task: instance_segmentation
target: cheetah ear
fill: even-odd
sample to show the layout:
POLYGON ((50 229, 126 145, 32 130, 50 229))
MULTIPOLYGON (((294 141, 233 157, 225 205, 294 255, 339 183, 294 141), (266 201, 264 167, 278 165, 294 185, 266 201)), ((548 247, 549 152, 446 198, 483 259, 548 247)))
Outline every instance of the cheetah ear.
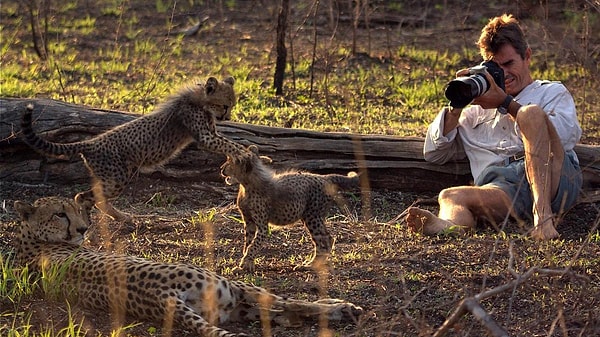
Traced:
POLYGON ((23 221, 27 221, 31 215, 35 214, 36 207, 26 202, 20 201, 18 201, 18 200, 14 202, 14 207, 17 212, 20 216, 23 221))
POLYGON ((215 92, 218 85, 218 80, 214 77, 209 77, 206 83, 205 89, 207 95, 213 94, 215 92))
POLYGON ((90 199, 83 199, 83 197, 79 194, 77 194, 74 199, 75 203, 82 207, 85 211, 89 214, 94 205, 94 201, 90 199))
POLYGON ((248 149, 251 153, 258 154, 259 150, 257 146, 255 145, 250 145, 249 144, 248 149))
POLYGON ((267 156, 261 156, 259 157, 264 164, 271 164, 273 162, 271 158, 267 156))
POLYGON ((228 77, 223 80, 223 82, 228 84, 232 86, 234 85, 235 79, 231 76, 228 77))

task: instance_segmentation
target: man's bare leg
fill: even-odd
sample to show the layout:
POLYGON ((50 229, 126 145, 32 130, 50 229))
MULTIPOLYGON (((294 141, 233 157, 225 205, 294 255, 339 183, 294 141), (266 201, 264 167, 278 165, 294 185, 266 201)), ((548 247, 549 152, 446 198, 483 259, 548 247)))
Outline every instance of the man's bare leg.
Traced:
POLYGON ((522 133, 526 157, 525 161, 527 176, 533 195, 533 229, 531 236, 536 239, 545 240, 555 238, 559 236, 555 228, 556 219, 551 208, 551 202, 557 191, 564 159, 564 150, 556 131, 545 112, 536 106, 524 106, 518 111, 517 122, 522 133))
POLYGON ((435 235, 453 226, 467 230, 474 228, 478 217, 484 217, 490 220, 495 221, 501 220, 507 215, 510 210, 511 201, 503 191, 497 188, 489 187, 465 186, 460 186, 446 189, 439 193, 438 199, 440 206, 440 210, 437 216, 430 212, 416 207, 410 207, 407 211, 406 222, 408 227, 413 231, 427 235, 435 235))

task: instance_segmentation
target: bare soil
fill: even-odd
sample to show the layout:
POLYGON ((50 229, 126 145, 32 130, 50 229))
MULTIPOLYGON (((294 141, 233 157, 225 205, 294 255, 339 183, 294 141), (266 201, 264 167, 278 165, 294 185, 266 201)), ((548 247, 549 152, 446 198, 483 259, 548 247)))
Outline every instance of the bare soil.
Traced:
MULTIPOLYGON (((530 240, 527 235, 529 225, 509 222, 501 235, 491 226, 482 226, 472 235, 460 237, 451 234, 435 237, 425 237, 409 232, 396 217, 417 200, 434 198, 436 194, 418 195, 404 191, 379 190, 347 193, 345 207, 333 209, 327 224, 336 239, 331 271, 323 278, 311 271, 295 268, 309 255, 311 247, 308 233, 300 225, 274 230, 253 274, 237 275, 230 272, 239 260, 243 243, 243 228, 234 204, 237 187, 216 183, 182 184, 142 177, 132 183, 115 204, 121 209, 138 215, 134 227, 115 223, 95 211, 88 246, 92 248, 142 256, 169 262, 178 261, 200 264, 234 279, 247 280, 284 296, 313 300, 326 296, 348 300, 363 307, 367 313, 359 322, 323 325, 318 322, 309 322, 301 328, 274 328, 272 336, 429 336, 436 330, 453 311, 461 300, 515 279, 508 267, 520 274, 532 267, 571 271, 560 277, 540 272, 523 284, 481 301, 482 307, 513 336, 600 336, 600 241, 597 228, 600 203, 580 203, 567 213, 559 229, 562 239, 541 243, 530 240)), ((11 255, 18 219, 11 206, 15 199, 32 201, 39 197, 54 195, 72 196, 88 186, 62 186, 59 182, 31 185, 12 182, 0 182, 0 198, 3 202, 0 218, 0 253, 5 256, 11 255)), ((253 1, 236 6, 234 10, 207 5, 203 13, 218 19, 225 32, 240 31, 253 37, 253 42, 271 46, 272 22, 266 14, 257 14, 256 7, 275 14, 274 7, 269 2, 253 1)), ((65 326, 68 307, 62 302, 44 300, 40 293, 17 304, 0 298, 0 332, 23 323, 13 312, 32 313, 30 323, 35 331, 52 324, 58 329, 65 326)), ((410 24, 404 25, 406 43, 464 45, 464 35, 476 36, 475 24, 467 24, 467 33, 457 29, 449 30, 442 41, 431 41, 430 29, 440 32, 442 18, 423 6, 413 9, 410 24)), ((89 336, 110 335, 110 318, 105 312, 91 312, 75 306, 71 309, 89 336)), ((450 336, 484 336, 487 330, 468 313, 451 329, 450 336)), ((140 23, 156 35, 164 24, 151 15, 155 7, 132 4, 138 12, 140 23)), ((160 322, 143 322, 127 330, 129 336, 152 336, 160 334, 160 322)), ((223 325, 227 329, 256 336, 264 335, 259 323, 223 325)), ((383 56, 389 42, 377 39, 385 34, 373 34, 373 57, 383 56)), ((106 32, 99 31, 97 40, 87 42, 91 54, 95 44, 111 39, 110 26, 106 32)), ((495 16, 500 8, 479 9, 479 17, 495 16)), ((464 7, 448 7, 447 15, 456 18, 464 7)), ((173 336, 192 336, 190 331, 175 330, 173 336)), ((193 13, 187 13, 177 17, 184 25, 193 13)), ((423 205, 435 212, 435 202, 423 205)), ((228 39, 214 36, 220 44, 228 39)), ((224 44, 223 48, 238 48, 224 44)))
MULTIPOLYGON (((598 270, 600 247, 599 242, 583 244, 599 214, 597 204, 580 204, 568 213, 559 229, 561 240, 540 244, 527 238, 527 227, 510 222, 506 229, 507 237, 497 236, 493 228, 482 226, 473 236, 459 237, 451 235, 430 238, 410 233, 395 217, 416 200, 424 197, 396 191, 375 191, 345 194, 346 211, 334 209, 327 225, 336 239, 331 272, 323 278, 313 271, 297 268, 310 254, 311 247, 309 234, 299 225, 273 230, 255 273, 239 275, 230 272, 240 259, 243 242, 243 228, 234 204, 237 188, 218 183, 189 185, 139 178, 116 203, 120 209, 139 215, 133 227, 116 223, 98 212, 94 212, 90 248, 148 257, 168 262, 179 261, 199 264, 232 278, 250 281, 285 296, 311 300, 326 297, 345 299, 363 307, 368 313, 357 323, 331 324, 330 328, 345 336, 407 336, 428 335, 439 326, 463 298, 506 283, 514 279, 508 270, 510 251, 515 257, 515 267, 520 273, 533 266, 556 269, 572 266, 572 272, 562 277, 540 275, 523 285, 482 302, 483 307, 513 335, 546 335, 557 322, 565 326, 559 330, 592 335, 600 333, 598 302, 600 295, 598 270), (362 209, 365 204, 370 204, 370 210, 362 209), (197 214, 206 215, 201 220, 197 214)), ((10 253, 15 234, 17 217, 10 206, 14 199, 30 200, 49 195, 71 196, 83 187, 77 186, 65 188, 55 184, 25 185, 17 183, 2 183, 0 197, 6 204, 1 223, 0 252, 10 253)), ((38 329, 53 323, 58 328, 65 326, 68 308, 62 302, 47 301, 39 294, 16 305, 20 311, 33 313, 30 323, 38 329)), ((75 305, 72 310, 78 320, 85 317, 84 327, 90 336, 110 334, 110 318, 106 313, 87 311, 75 305)), ((318 322, 308 322, 304 328, 275 328, 273 336, 320 336, 318 322)), ((479 336, 486 333, 468 314, 450 336, 479 336)), ((128 334, 135 336, 152 336, 160 322, 145 322, 128 330, 128 334)), ((225 328, 258 336, 262 334, 259 324, 225 324, 225 328)), ((4 299, 0 304, 0 312, 13 313, 13 304, 4 299)), ((0 326, 10 327, 12 318, 4 315, 0 317, 0 326)), ((190 332, 177 330, 173 336, 189 336, 190 332)), ((425 206, 435 211, 436 205, 425 206)))

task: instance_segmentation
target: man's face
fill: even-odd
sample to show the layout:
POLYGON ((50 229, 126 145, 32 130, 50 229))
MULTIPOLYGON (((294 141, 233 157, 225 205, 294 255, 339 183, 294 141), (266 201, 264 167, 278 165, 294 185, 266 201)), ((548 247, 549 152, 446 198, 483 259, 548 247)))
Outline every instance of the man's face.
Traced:
POLYGON ((517 52, 513 46, 509 44, 504 44, 493 57, 492 60, 499 64, 504 72, 506 93, 515 96, 524 88, 532 82, 531 74, 529 68, 531 54, 531 50, 528 48, 525 54, 524 60, 517 52))

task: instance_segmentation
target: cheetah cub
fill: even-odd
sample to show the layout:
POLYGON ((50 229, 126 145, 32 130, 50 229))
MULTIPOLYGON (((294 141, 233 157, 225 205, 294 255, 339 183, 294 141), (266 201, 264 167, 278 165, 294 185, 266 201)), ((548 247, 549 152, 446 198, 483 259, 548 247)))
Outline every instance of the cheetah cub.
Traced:
POLYGON ((234 79, 229 77, 220 82, 211 76, 206 82, 184 87, 157 108, 153 113, 143 116, 107 131, 90 139, 72 143, 54 143, 41 138, 32 129, 32 117, 33 107, 29 106, 22 116, 21 126, 23 139, 31 147, 45 156, 61 158, 70 158, 79 153, 92 176, 92 188, 79 194, 86 200, 94 200, 97 207, 117 221, 131 221, 131 216, 114 208, 110 202, 120 195, 131 178, 141 170, 161 165, 178 155, 187 145, 195 141, 200 147, 210 151, 232 155, 238 155, 245 150, 243 146, 223 137, 216 132, 215 119, 229 119, 233 106, 237 103, 233 87, 234 79))
POLYGON ((333 240, 325 225, 325 218, 339 189, 346 190, 357 188, 359 184, 359 177, 355 172, 351 172, 346 176, 336 174, 320 175, 307 172, 291 170, 279 173, 270 168, 271 158, 264 156, 258 156, 258 147, 251 145, 248 149, 250 154, 243 158, 236 158, 228 157, 226 162, 221 166, 221 174, 228 184, 240 183, 237 199, 237 205, 244 222, 245 236, 243 256, 237 268, 252 272, 255 268, 255 259, 262 243, 268 235, 269 224, 281 226, 288 225, 300 220, 308 230, 313 242, 313 253, 307 264, 317 269, 325 263, 332 250, 333 240))
POLYGON ((75 200, 58 197, 40 198, 32 205, 26 202, 16 201, 14 206, 22 220, 17 241, 17 262, 35 272, 61 270, 59 286, 79 301, 79 305, 91 309, 109 312, 116 327, 124 325, 126 317, 162 324, 166 332, 174 325, 190 330, 201 336, 222 337, 245 336, 245 334, 230 332, 216 325, 230 321, 272 322, 284 326, 300 326, 307 320, 319 319, 356 321, 363 312, 362 308, 341 300, 328 298, 312 302, 292 299, 285 299, 262 288, 243 282, 229 280, 197 265, 178 263, 162 263, 136 257, 99 252, 79 246, 89 225, 89 213, 94 203, 76 196, 75 200))

